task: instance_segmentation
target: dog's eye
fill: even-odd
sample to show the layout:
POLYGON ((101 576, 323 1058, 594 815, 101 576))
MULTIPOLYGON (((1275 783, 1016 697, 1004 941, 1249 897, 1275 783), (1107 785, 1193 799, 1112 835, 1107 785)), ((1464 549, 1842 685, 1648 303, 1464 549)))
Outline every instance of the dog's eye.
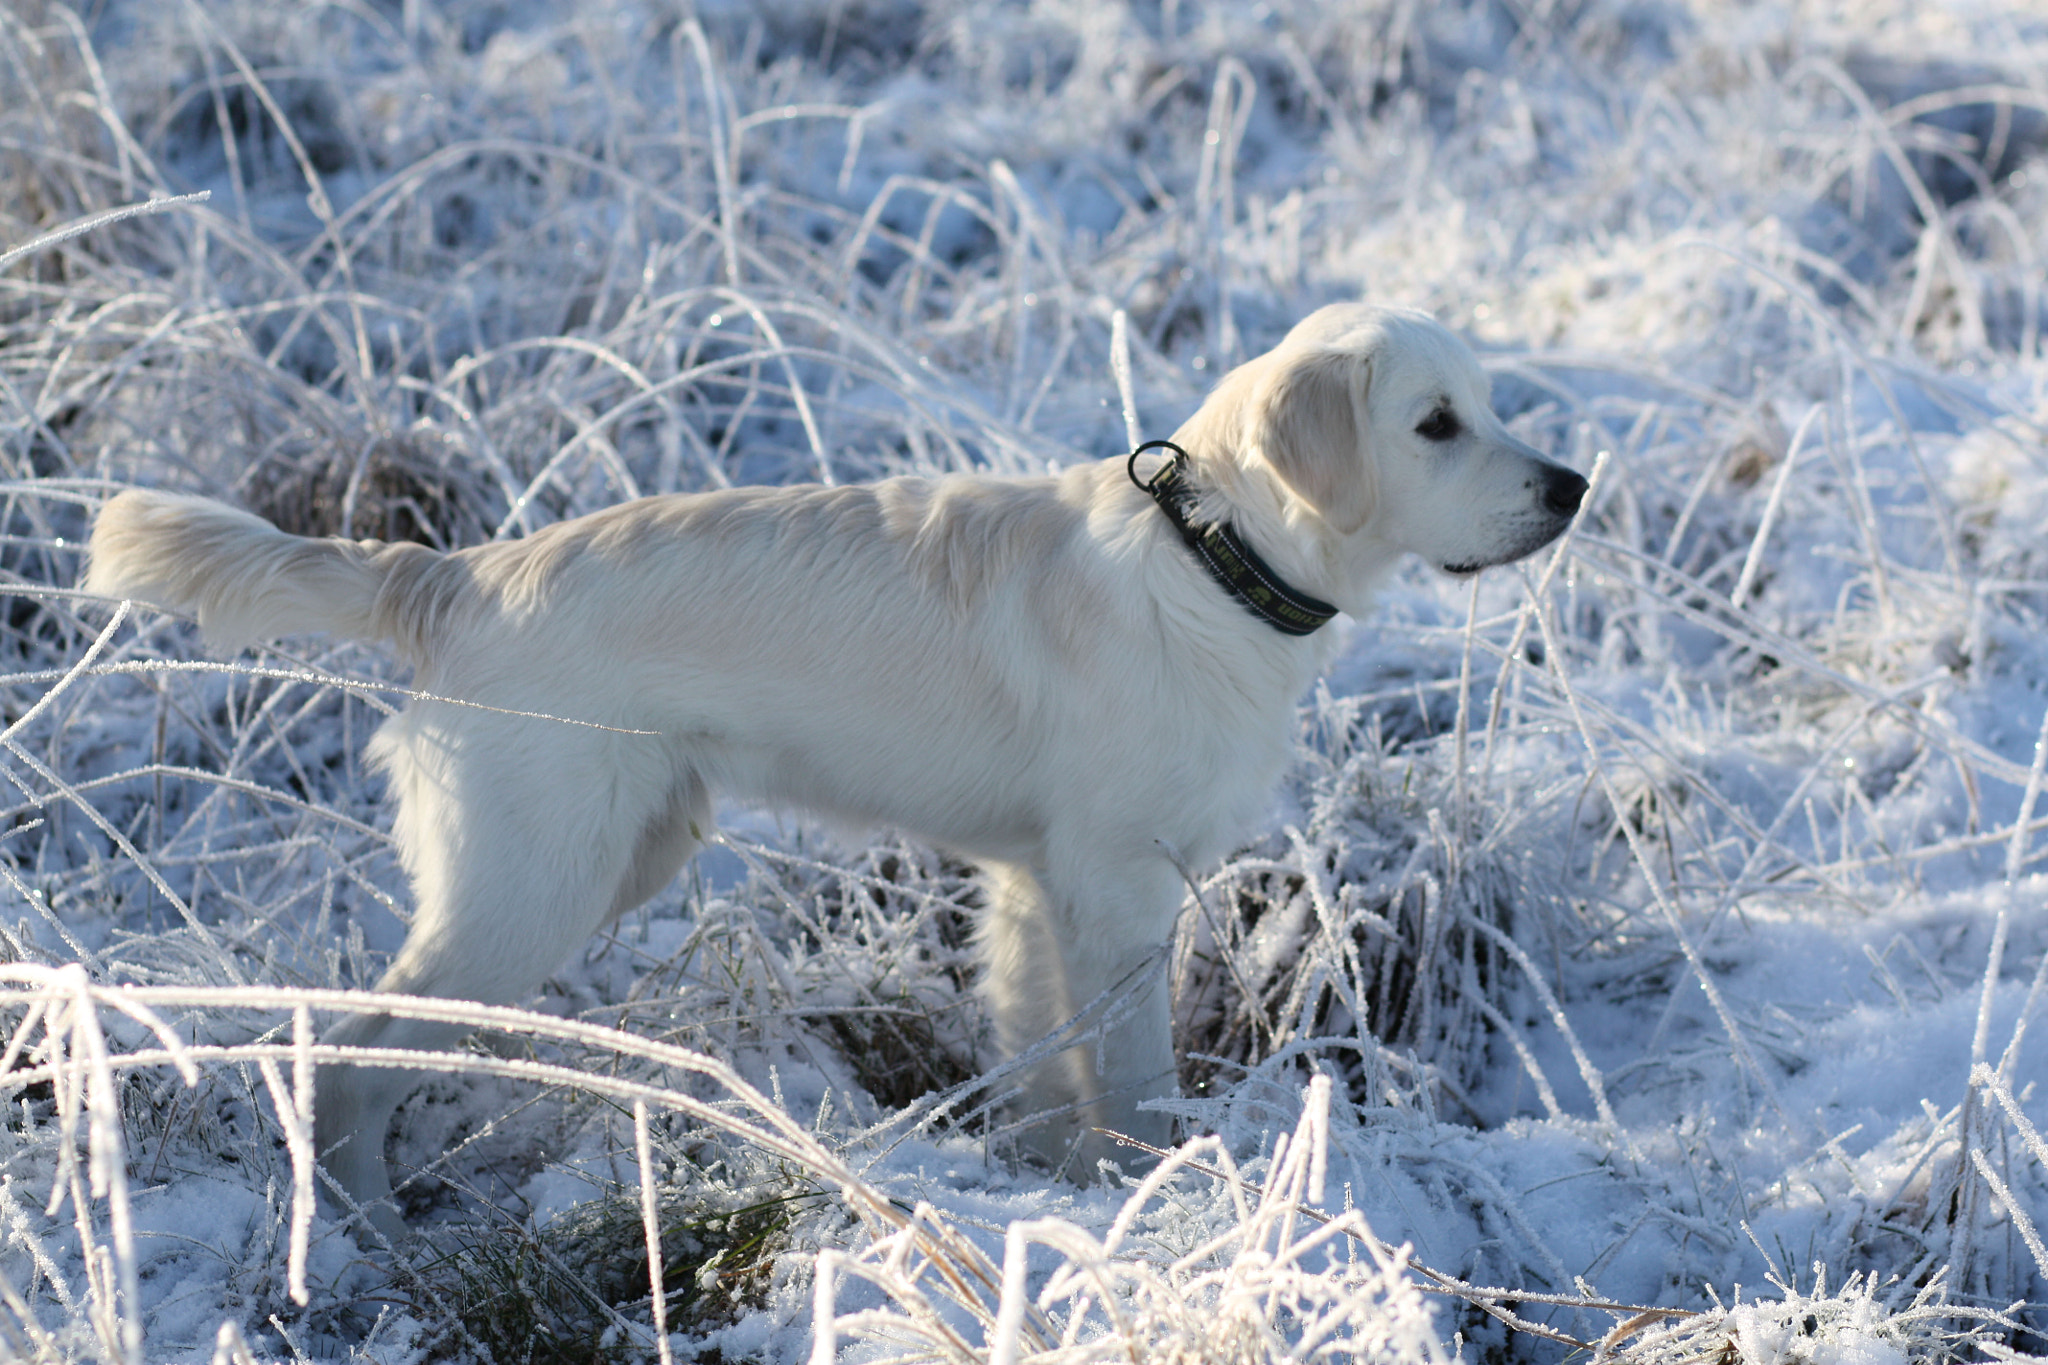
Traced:
POLYGON ((1439 408, 1431 413, 1415 430, 1420 435, 1429 440, 1439 442, 1449 441, 1460 433, 1460 425, 1456 416, 1447 408, 1439 408))

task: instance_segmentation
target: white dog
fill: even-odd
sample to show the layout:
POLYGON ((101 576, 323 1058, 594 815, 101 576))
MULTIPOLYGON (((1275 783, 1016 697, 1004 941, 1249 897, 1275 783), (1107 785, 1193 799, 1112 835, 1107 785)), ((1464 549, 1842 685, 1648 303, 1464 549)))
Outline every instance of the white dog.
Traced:
MULTIPOLYGON (((490 1002, 520 1002, 592 932, 658 891, 704 841, 716 792, 902 829, 979 861, 988 878, 983 980, 1003 1048, 1023 1050, 1127 978, 1139 994, 1112 1047, 1076 1046, 1033 1073, 1030 1104, 1067 1111, 1040 1144, 1061 1158, 1106 1153, 1091 1124, 1163 1143, 1170 1125, 1144 1103, 1175 1092, 1169 1006, 1157 967, 1184 895, 1174 861, 1219 857, 1261 813, 1290 752, 1297 701, 1333 652, 1329 615, 1364 611, 1370 586, 1405 552, 1459 574, 1526 556, 1557 536, 1577 510, 1587 483, 1510 436, 1489 408, 1487 379, 1466 346, 1423 313, 1340 304, 1308 317, 1273 351, 1229 373, 1175 437, 1170 462, 1094 462, 1049 477, 901 477, 866 486, 765 488, 645 498, 508 541, 441 554, 418 545, 295 538, 248 514, 194 497, 128 490, 104 506, 91 542, 87 590, 191 611, 219 646, 307 630, 389 642, 415 667, 417 689, 481 706, 419 700, 381 729, 371 747, 398 798, 394 834, 417 899, 413 925, 379 990, 490 1002)), ((412 1073, 340 1066, 322 1071, 316 1138, 334 1177, 362 1204, 389 1195, 381 1140, 412 1073)), ((332 1029, 335 1043, 446 1048, 456 1027, 367 1015, 332 1029)), ((387 1204, 379 1226, 403 1231, 387 1204)))

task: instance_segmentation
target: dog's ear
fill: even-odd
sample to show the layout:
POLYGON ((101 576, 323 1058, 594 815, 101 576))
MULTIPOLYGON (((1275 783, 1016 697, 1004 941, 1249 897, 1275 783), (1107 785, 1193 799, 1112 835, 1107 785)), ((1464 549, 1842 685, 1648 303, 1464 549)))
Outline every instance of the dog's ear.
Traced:
POLYGON ((1290 489, 1340 533, 1348 534, 1361 528, 1372 514, 1377 488, 1370 453, 1366 450, 1367 418, 1365 408, 1371 373, 1370 359, 1355 350, 1316 346, 1280 357, 1256 396, 1252 430, 1264 460, 1290 489))

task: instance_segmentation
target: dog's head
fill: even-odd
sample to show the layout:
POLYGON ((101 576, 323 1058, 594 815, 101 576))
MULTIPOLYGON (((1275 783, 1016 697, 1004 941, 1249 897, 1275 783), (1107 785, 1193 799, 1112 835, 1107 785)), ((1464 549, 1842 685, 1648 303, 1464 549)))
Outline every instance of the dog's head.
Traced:
POLYGON ((1340 536, 1417 554, 1451 573, 1469 573, 1526 556, 1558 536, 1581 505, 1587 481, 1511 436, 1489 406, 1487 377, 1468 347, 1426 313, 1342 303, 1320 309, 1296 326, 1276 349, 1231 373, 1190 427, 1212 431, 1219 420, 1236 429, 1227 438, 1241 471, 1268 471, 1298 505, 1340 536))

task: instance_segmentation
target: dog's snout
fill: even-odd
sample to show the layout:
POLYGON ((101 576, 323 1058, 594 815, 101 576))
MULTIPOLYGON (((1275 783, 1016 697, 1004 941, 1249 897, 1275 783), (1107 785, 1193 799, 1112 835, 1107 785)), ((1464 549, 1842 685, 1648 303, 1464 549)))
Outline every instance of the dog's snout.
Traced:
POLYGON ((1545 471, 1542 492, 1544 506, 1559 517, 1568 517, 1576 513, 1588 488, 1587 480, 1575 472, 1561 467, 1552 466, 1545 471))

